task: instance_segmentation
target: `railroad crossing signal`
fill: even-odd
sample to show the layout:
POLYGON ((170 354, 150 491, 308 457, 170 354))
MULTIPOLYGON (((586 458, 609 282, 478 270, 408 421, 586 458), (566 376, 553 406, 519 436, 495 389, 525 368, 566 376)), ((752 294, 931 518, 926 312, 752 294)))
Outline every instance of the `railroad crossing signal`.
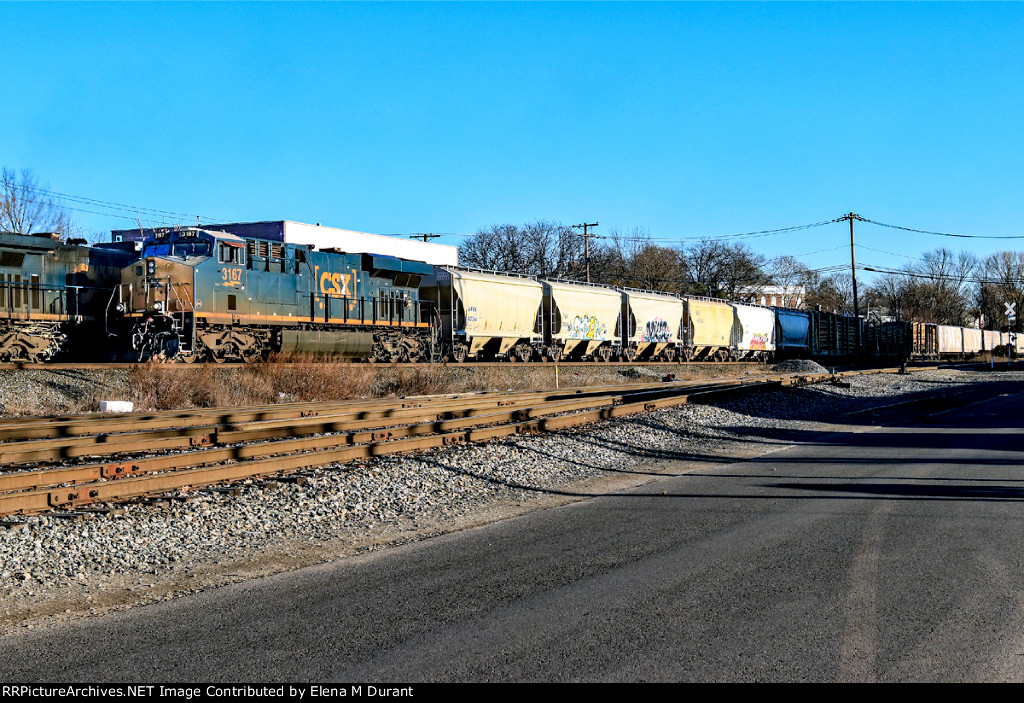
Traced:
POLYGON ((1016 319, 1015 310, 1016 302, 1009 302, 1004 304, 1006 314, 1010 322, 1012 322, 1016 319))

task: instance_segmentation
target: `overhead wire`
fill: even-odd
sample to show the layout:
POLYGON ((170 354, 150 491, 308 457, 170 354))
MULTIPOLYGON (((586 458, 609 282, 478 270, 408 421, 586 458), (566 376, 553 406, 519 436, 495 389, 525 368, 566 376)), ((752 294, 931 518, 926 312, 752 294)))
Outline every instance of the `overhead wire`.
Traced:
POLYGON ((878 221, 859 217, 860 221, 883 227, 923 234, 959 238, 984 239, 1024 239, 1024 235, 978 235, 951 233, 918 229, 904 226, 889 224, 878 221))
MULTIPOLYGON (((120 210, 132 213, 137 217, 144 215, 149 217, 194 218, 200 218, 210 222, 225 221, 224 219, 190 213, 186 213, 136 206, 63 193, 36 186, 30 186, 26 184, 11 184, 15 189, 55 197, 72 202, 114 211, 120 210)), ((126 217, 115 212, 102 212, 69 206, 64 206, 71 210, 93 214, 126 217)), ((127 217, 134 221, 135 218, 127 217)))

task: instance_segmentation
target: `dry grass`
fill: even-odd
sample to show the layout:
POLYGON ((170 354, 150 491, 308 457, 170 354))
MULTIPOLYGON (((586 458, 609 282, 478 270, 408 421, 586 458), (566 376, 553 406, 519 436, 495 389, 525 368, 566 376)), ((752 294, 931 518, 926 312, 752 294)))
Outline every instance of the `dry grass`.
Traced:
MULTIPOLYGON (((271 404, 286 402, 309 402, 381 397, 395 397, 487 391, 520 391, 555 388, 555 366, 530 366, 485 367, 473 365, 427 365, 408 367, 289 359, 258 363, 242 368, 225 369, 212 364, 196 367, 168 364, 148 364, 130 369, 127 373, 128 397, 140 411, 271 404)), ((596 364, 592 366, 561 366, 558 375, 558 387, 569 388, 655 381, 668 370, 681 379, 693 375, 701 377, 737 373, 733 366, 710 369, 691 367, 644 367, 638 372, 630 367, 618 367, 596 364), (684 373, 684 369, 698 373, 684 373)))
POLYGON ((330 401, 357 398, 417 395, 452 392, 453 384, 441 367, 427 367, 413 369, 342 363, 271 363, 254 364, 240 369, 221 369, 207 364, 198 369, 171 365, 149 364, 128 370, 128 384, 132 401, 138 410, 155 410, 271 404, 285 402, 330 401))

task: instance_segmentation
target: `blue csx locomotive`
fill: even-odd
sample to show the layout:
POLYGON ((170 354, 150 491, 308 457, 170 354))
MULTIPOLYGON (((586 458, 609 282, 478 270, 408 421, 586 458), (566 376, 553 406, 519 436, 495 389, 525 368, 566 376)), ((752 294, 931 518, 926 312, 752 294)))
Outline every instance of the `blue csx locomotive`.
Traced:
POLYGON ((430 358, 433 324, 419 295, 420 279, 434 271, 429 264, 374 254, 347 254, 334 249, 314 250, 309 246, 242 238, 230 234, 190 228, 158 231, 144 243, 139 259, 125 268, 109 302, 111 327, 140 358, 167 358, 188 361, 248 361, 276 352, 344 355, 374 361, 406 362, 430 358))
POLYGON ((116 341, 105 333, 105 309, 114 286, 120 281, 121 270, 138 256, 136 243, 107 243, 92 247, 86 246, 84 239, 61 242, 55 234, 45 233, 30 235, 0 233, 0 361, 43 362, 73 349, 75 358, 100 360, 110 357, 116 341))

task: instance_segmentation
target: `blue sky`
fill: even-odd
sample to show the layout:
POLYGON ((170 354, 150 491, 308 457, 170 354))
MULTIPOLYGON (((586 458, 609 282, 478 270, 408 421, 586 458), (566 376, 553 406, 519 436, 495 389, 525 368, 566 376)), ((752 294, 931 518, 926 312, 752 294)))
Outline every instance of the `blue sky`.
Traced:
MULTIPOLYGON (((2 4, 0 165, 31 169, 56 192, 222 220, 290 219, 367 231, 469 233, 492 224, 548 219, 568 223, 600 221, 599 233, 642 226, 658 241, 784 227, 834 218, 851 210, 871 219, 927 230, 992 235, 1024 235, 1024 128, 1024 8, 1023 4, 725 3, 428 3, 2 4)), ((1024 246, 1024 241, 956 240, 858 225, 858 261, 895 266, 908 260, 865 247, 913 256, 940 245, 986 252, 1024 246)), ((748 241, 760 254, 796 254, 814 267, 849 262, 848 249, 808 253, 848 244, 848 228, 837 225, 748 241)), ((89 229, 106 230, 131 224, 95 206, 105 214, 75 213, 89 229)))

